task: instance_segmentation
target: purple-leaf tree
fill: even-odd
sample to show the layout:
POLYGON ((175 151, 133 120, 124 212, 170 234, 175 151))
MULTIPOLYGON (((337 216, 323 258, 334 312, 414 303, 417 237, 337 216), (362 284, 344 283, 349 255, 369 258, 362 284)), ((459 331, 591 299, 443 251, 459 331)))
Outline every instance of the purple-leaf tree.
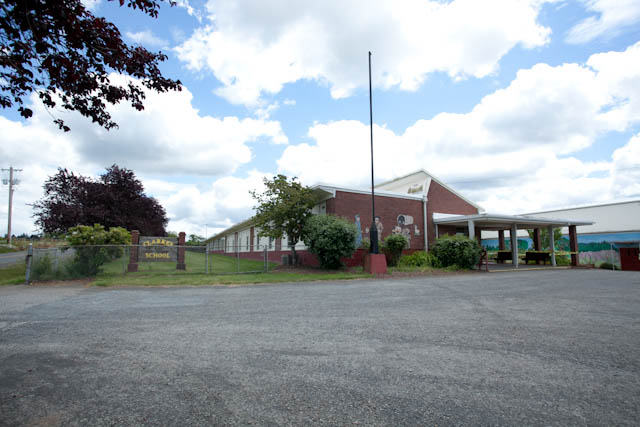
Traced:
MULTIPOLYGON (((0 106, 5 109, 16 105, 23 118, 32 117, 32 110, 24 106, 24 101, 32 92, 36 92, 45 106, 52 108, 58 106, 64 109, 78 112, 106 129, 117 127, 106 108, 108 104, 115 104, 125 100, 138 110, 144 109, 143 101, 145 96, 141 86, 130 82, 126 86, 113 84, 108 75, 113 72, 134 77, 145 87, 160 92, 182 89, 180 81, 165 78, 160 71, 158 64, 168 58, 162 52, 153 53, 140 46, 130 46, 124 43, 117 27, 103 18, 94 16, 79 0, 1 0, 0 5, 0 106)), ((119 5, 137 9, 153 18, 157 17, 160 3, 155 0, 118 0, 119 5)), ((65 132, 70 128, 59 118, 53 121, 65 132)))
POLYGON ((58 173, 50 177, 44 184, 45 197, 33 204, 35 212, 36 225, 46 233, 57 234, 65 234, 70 228, 80 225, 89 225, 100 224, 106 228, 123 227, 128 230, 139 230, 142 235, 165 236, 168 221, 165 209, 153 198, 146 195, 142 184, 131 170, 112 165, 96 180, 76 174, 65 169, 58 169, 58 173))

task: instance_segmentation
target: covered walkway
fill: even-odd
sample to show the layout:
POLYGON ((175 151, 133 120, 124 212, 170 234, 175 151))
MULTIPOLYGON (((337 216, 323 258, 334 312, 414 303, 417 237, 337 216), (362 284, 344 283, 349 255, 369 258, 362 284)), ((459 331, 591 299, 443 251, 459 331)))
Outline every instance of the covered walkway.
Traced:
POLYGON ((497 231, 499 243, 499 259, 512 261, 512 268, 519 268, 517 237, 517 230, 534 230, 533 242, 535 250, 526 252, 526 259, 534 261, 536 265, 549 258, 551 266, 556 266, 556 251, 554 245, 553 228, 568 227, 571 259, 571 265, 578 266, 577 226, 593 225, 593 222, 546 218, 534 216, 501 215, 497 214, 482 213, 470 215, 450 215, 433 218, 436 229, 436 237, 441 235, 463 233, 471 238, 475 238, 481 241, 481 231, 497 231), (541 244, 541 232, 545 228, 549 233, 550 247, 548 251, 544 251, 541 244), (511 243, 511 253, 505 252, 505 230, 509 232, 511 243))

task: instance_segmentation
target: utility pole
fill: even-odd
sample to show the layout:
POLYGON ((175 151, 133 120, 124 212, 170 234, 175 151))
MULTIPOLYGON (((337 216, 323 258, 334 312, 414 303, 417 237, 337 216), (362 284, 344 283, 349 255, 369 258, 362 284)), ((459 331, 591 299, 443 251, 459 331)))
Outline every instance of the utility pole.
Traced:
POLYGON ((12 243, 12 233, 11 229, 12 217, 12 200, 14 189, 14 185, 19 185, 19 180, 14 178, 14 172, 19 172, 23 169, 14 169, 11 165, 9 169, 2 169, 3 172, 9 172, 9 179, 3 179, 3 184, 9 186, 9 192, 8 215, 8 229, 7 234, 8 244, 11 245, 12 243))

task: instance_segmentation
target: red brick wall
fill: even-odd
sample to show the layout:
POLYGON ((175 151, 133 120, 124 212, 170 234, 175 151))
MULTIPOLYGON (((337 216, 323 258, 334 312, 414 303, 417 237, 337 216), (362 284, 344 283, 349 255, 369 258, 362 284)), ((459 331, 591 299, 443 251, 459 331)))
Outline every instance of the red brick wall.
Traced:
POLYGON ((427 214, 428 220, 428 239, 429 245, 433 244, 435 237, 435 226, 433 223, 433 212, 440 213, 467 215, 478 213, 478 209, 441 185, 432 180, 429 189, 428 196, 427 214))
MULTIPOLYGON (((264 259, 264 252, 241 252, 238 254, 230 252, 218 251, 211 251, 209 253, 223 255, 231 257, 237 257, 245 259, 262 260, 264 259)), ((316 255, 304 250, 297 250, 296 252, 302 265, 306 266, 319 267, 320 265, 316 255)), ((343 264, 348 267, 363 266, 366 250, 360 249, 355 252, 353 256, 349 258, 342 258, 343 264)), ((292 251, 267 251, 268 261, 277 263, 279 265, 281 264, 283 255, 292 255, 292 251)))
MULTIPOLYGON (((378 237, 382 240, 392 233, 393 229, 398 225, 397 220, 399 215, 409 215, 413 217, 413 224, 404 226, 410 229, 410 249, 424 249, 423 224, 423 201, 375 195, 375 202, 376 216, 380 217, 383 227, 383 233, 378 237), (416 225, 420 235, 415 234, 416 225)), ((369 238, 369 234, 364 231, 371 226, 372 216, 371 195, 365 194, 337 191, 335 198, 327 200, 327 213, 342 217, 354 223, 356 214, 360 214, 360 219, 363 238, 369 238)))

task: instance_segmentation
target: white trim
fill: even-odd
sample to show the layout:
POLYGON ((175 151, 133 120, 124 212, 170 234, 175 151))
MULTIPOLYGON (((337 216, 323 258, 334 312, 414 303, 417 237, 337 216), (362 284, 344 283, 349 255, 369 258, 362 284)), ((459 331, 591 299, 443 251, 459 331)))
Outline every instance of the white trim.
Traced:
MULTIPOLYGON (((424 173, 429 179, 433 180, 446 189, 465 201, 475 207, 480 211, 484 211, 484 208, 467 198, 446 184, 429 172, 424 169, 420 169, 412 173, 396 178, 392 180, 381 183, 375 186, 376 187, 387 185, 392 183, 420 173, 424 173)), ((427 196, 431 182, 432 181, 428 181, 425 189, 427 196)))
POLYGON ((595 224, 593 222, 583 221, 577 221, 561 219, 539 218, 521 215, 508 215, 481 213, 482 214, 464 215, 433 219, 434 223, 439 224, 453 224, 457 223, 462 224, 472 221, 499 222, 508 221, 506 222, 525 224, 536 224, 562 226, 576 225, 578 226, 595 224))
MULTIPOLYGON (((313 185, 312 189, 320 189, 329 192, 333 192, 334 198, 337 191, 360 194, 365 194, 370 195, 372 191, 368 190, 341 187, 325 184, 318 184, 314 186, 313 185)), ((375 196, 398 198, 423 201, 423 195, 414 195, 401 193, 381 191, 375 191, 375 196)))
POLYGON ((551 210, 535 212, 523 214, 524 215, 533 215, 549 213, 570 210, 586 209, 591 208, 619 205, 636 203, 640 203, 640 199, 638 200, 633 200, 617 202, 613 202, 593 205, 584 205, 551 210))

